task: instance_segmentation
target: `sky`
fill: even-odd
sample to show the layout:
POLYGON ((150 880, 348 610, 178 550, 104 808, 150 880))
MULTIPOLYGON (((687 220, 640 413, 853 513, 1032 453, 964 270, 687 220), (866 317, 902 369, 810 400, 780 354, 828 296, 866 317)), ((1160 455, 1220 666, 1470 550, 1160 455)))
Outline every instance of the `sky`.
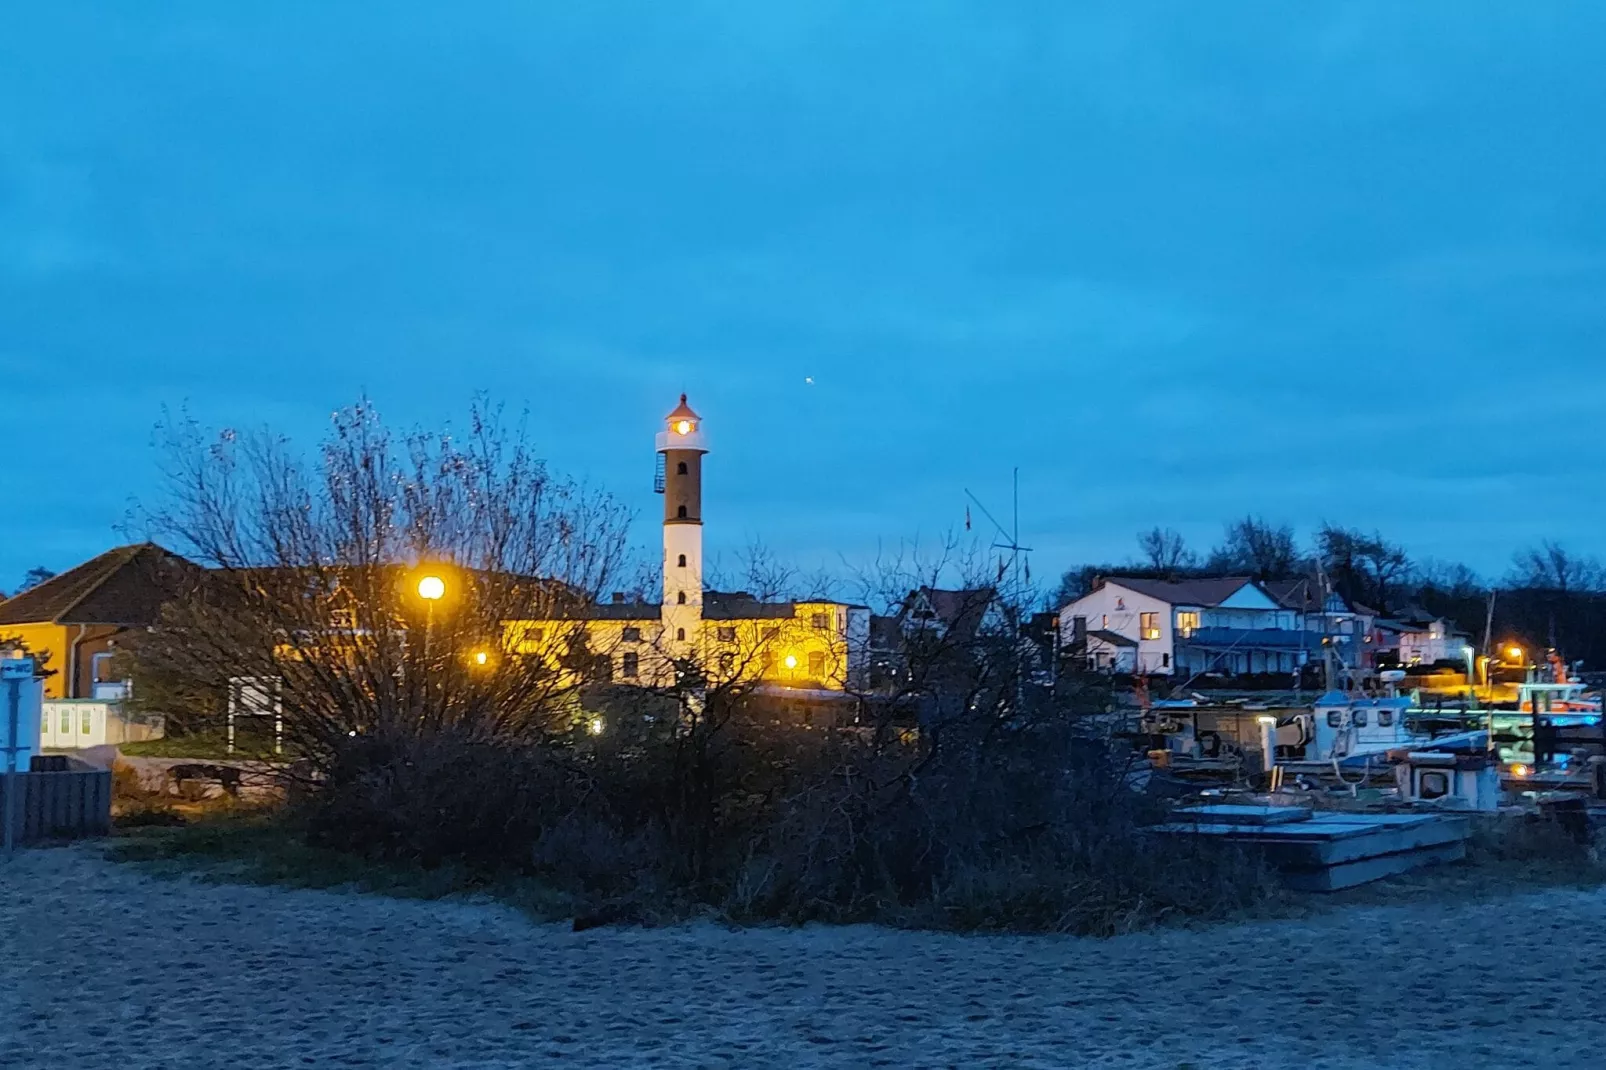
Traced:
POLYGON ((130 505, 160 496, 151 431, 167 406, 219 427, 270 427, 312 445, 336 409, 366 394, 399 426, 459 424, 477 392, 530 411, 539 447, 555 468, 607 486, 639 510, 638 540, 656 539, 652 436, 683 390, 707 421, 707 542, 718 555, 757 539, 804 569, 864 560, 880 547, 963 527, 967 487, 1002 518, 1019 466, 1021 531, 1038 576, 1133 554, 1138 529, 1168 525, 1204 548, 1228 519, 1252 511, 1307 532, 1323 521, 1381 529, 1414 552, 1502 574, 1515 548, 1545 538, 1606 556, 1606 64, 1606 3, 1359 2, 690 0, 680 2, 94 3, 54 0, 9 11, 0 56, 0 590, 36 564, 62 570, 118 542, 130 505))

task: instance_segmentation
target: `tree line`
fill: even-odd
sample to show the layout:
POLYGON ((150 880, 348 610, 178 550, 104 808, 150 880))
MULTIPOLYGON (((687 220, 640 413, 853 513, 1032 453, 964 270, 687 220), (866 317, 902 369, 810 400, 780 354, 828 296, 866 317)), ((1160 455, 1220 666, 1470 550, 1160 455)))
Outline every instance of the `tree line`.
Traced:
POLYGON ((1517 551, 1504 575, 1487 578, 1463 563, 1411 556, 1405 547, 1376 530, 1368 531, 1325 522, 1303 543, 1291 525, 1248 514, 1225 525, 1220 542, 1200 553, 1173 529, 1157 527, 1138 533, 1136 554, 1122 562, 1083 565, 1066 571, 1050 601, 1056 610, 1090 591, 1100 577, 1122 573, 1161 580, 1213 575, 1243 575, 1259 581, 1318 579, 1354 607, 1392 616, 1419 611, 1452 620, 1473 637, 1474 645, 1512 641, 1532 650, 1555 648, 1570 660, 1583 660, 1590 667, 1606 667, 1606 565, 1550 539, 1517 551))

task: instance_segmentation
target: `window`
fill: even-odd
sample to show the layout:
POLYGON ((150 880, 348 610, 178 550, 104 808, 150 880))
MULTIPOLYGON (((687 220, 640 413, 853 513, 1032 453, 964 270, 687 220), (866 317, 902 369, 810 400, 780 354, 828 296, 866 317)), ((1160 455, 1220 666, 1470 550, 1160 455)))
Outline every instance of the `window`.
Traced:
POLYGON ((1336 710, 1329 710, 1326 716, 1327 725, 1332 728, 1340 728, 1343 720, 1340 712, 1336 710))
POLYGON ((600 655, 595 658, 593 671, 595 679, 602 682, 612 681, 613 676, 613 668, 612 659, 607 655, 600 655))
POLYGON ((532 643, 539 643, 543 641, 544 637, 544 629, 537 627, 526 627, 523 631, 523 638, 525 642, 532 643))
POLYGON ((1194 633, 1200 626, 1200 613, 1196 611, 1177 611, 1176 616, 1176 628, 1181 638, 1191 638, 1194 633))
POLYGON ((1109 626, 1109 618, 1108 614, 1103 614, 1101 617, 1101 629, 1107 630, 1109 626))
POLYGON ((681 553, 678 557, 678 567, 687 567, 687 556, 681 553))
POLYGON ((81 734, 86 735, 91 734, 92 728, 92 719, 90 710, 84 709, 81 714, 81 734))
POLYGON ((683 605, 687 603, 687 596, 685 591, 680 591, 677 595, 677 603, 683 605))
POLYGON ((772 626, 764 629, 762 637, 765 641, 773 640, 779 637, 779 627, 772 626))
POLYGON ((639 627, 633 626, 627 626, 622 629, 621 637, 623 641, 632 642, 639 642, 641 639, 641 633, 639 627))
POLYGON ((1356 727, 1366 727, 1370 721, 1367 712, 1363 710, 1356 710, 1353 715, 1353 722, 1356 727))
POLYGON ((1162 653, 1162 668, 1169 668, 1171 665, 1171 655, 1168 653, 1162 653))
POLYGON ((823 678, 825 674, 825 653, 816 651, 808 654, 808 672, 811 677, 817 679, 823 678))
POLYGON ((1448 772, 1437 770, 1419 772, 1418 791, 1421 798, 1428 800, 1446 797, 1450 794, 1450 781, 1448 772))
POLYGON ((736 641, 736 629, 733 627, 722 627, 718 629, 718 639, 722 642, 732 643, 736 641))
POLYGON ((679 628, 677 631, 677 641, 685 641, 686 637, 686 632, 684 628, 679 628))
POLYGON ((677 474, 682 475, 688 475, 688 467, 686 462, 682 461, 677 464, 677 474))
POLYGON ((1158 613, 1152 612, 1142 612, 1140 616, 1140 639, 1145 640, 1158 640, 1161 636, 1160 628, 1158 622, 1158 613))
POLYGON ((813 628, 817 630, 828 630, 830 626, 829 614, 824 612, 820 612, 812 615, 811 622, 813 628))
POLYGON ((622 654, 620 667, 622 676, 629 678, 637 678, 639 668, 639 655, 632 651, 622 654))
POLYGON ((1378 712, 1377 724, 1381 727, 1392 727, 1394 720, 1394 714, 1392 710, 1380 709, 1378 712))
POLYGON ((688 511, 686 505, 682 505, 677 508, 677 518, 682 519, 688 518, 688 511))

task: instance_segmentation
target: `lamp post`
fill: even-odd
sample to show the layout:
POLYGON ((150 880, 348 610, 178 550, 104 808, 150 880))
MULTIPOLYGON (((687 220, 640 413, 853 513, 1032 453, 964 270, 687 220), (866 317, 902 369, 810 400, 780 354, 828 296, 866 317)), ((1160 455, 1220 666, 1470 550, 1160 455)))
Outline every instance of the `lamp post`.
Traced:
POLYGON ((423 651, 423 659, 427 668, 429 658, 434 608, 435 603, 443 598, 446 590, 445 581, 439 576, 431 574, 423 577, 418 581, 417 590, 418 596, 426 602, 426 630, 423 651))

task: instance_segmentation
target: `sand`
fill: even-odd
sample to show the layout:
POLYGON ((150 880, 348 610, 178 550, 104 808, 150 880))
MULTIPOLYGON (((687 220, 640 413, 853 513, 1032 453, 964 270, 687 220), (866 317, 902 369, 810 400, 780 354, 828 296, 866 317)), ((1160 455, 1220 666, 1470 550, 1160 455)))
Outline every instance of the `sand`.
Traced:
POLYGON ((94 845, 22 852, 0 875, 0 1066, 11 1068, 385 1067, 826 1067, 1333 1068, 1598 1067, 1605 1063, 1606 891, 1551 891, 1485 903, 1344 908, 1305 919, 1094 940, 1044 937, 970 937, 858 927, 732 930, 708 923, 660 930, 569 931, 490 905, 163 880, 103 859, 94 845))

